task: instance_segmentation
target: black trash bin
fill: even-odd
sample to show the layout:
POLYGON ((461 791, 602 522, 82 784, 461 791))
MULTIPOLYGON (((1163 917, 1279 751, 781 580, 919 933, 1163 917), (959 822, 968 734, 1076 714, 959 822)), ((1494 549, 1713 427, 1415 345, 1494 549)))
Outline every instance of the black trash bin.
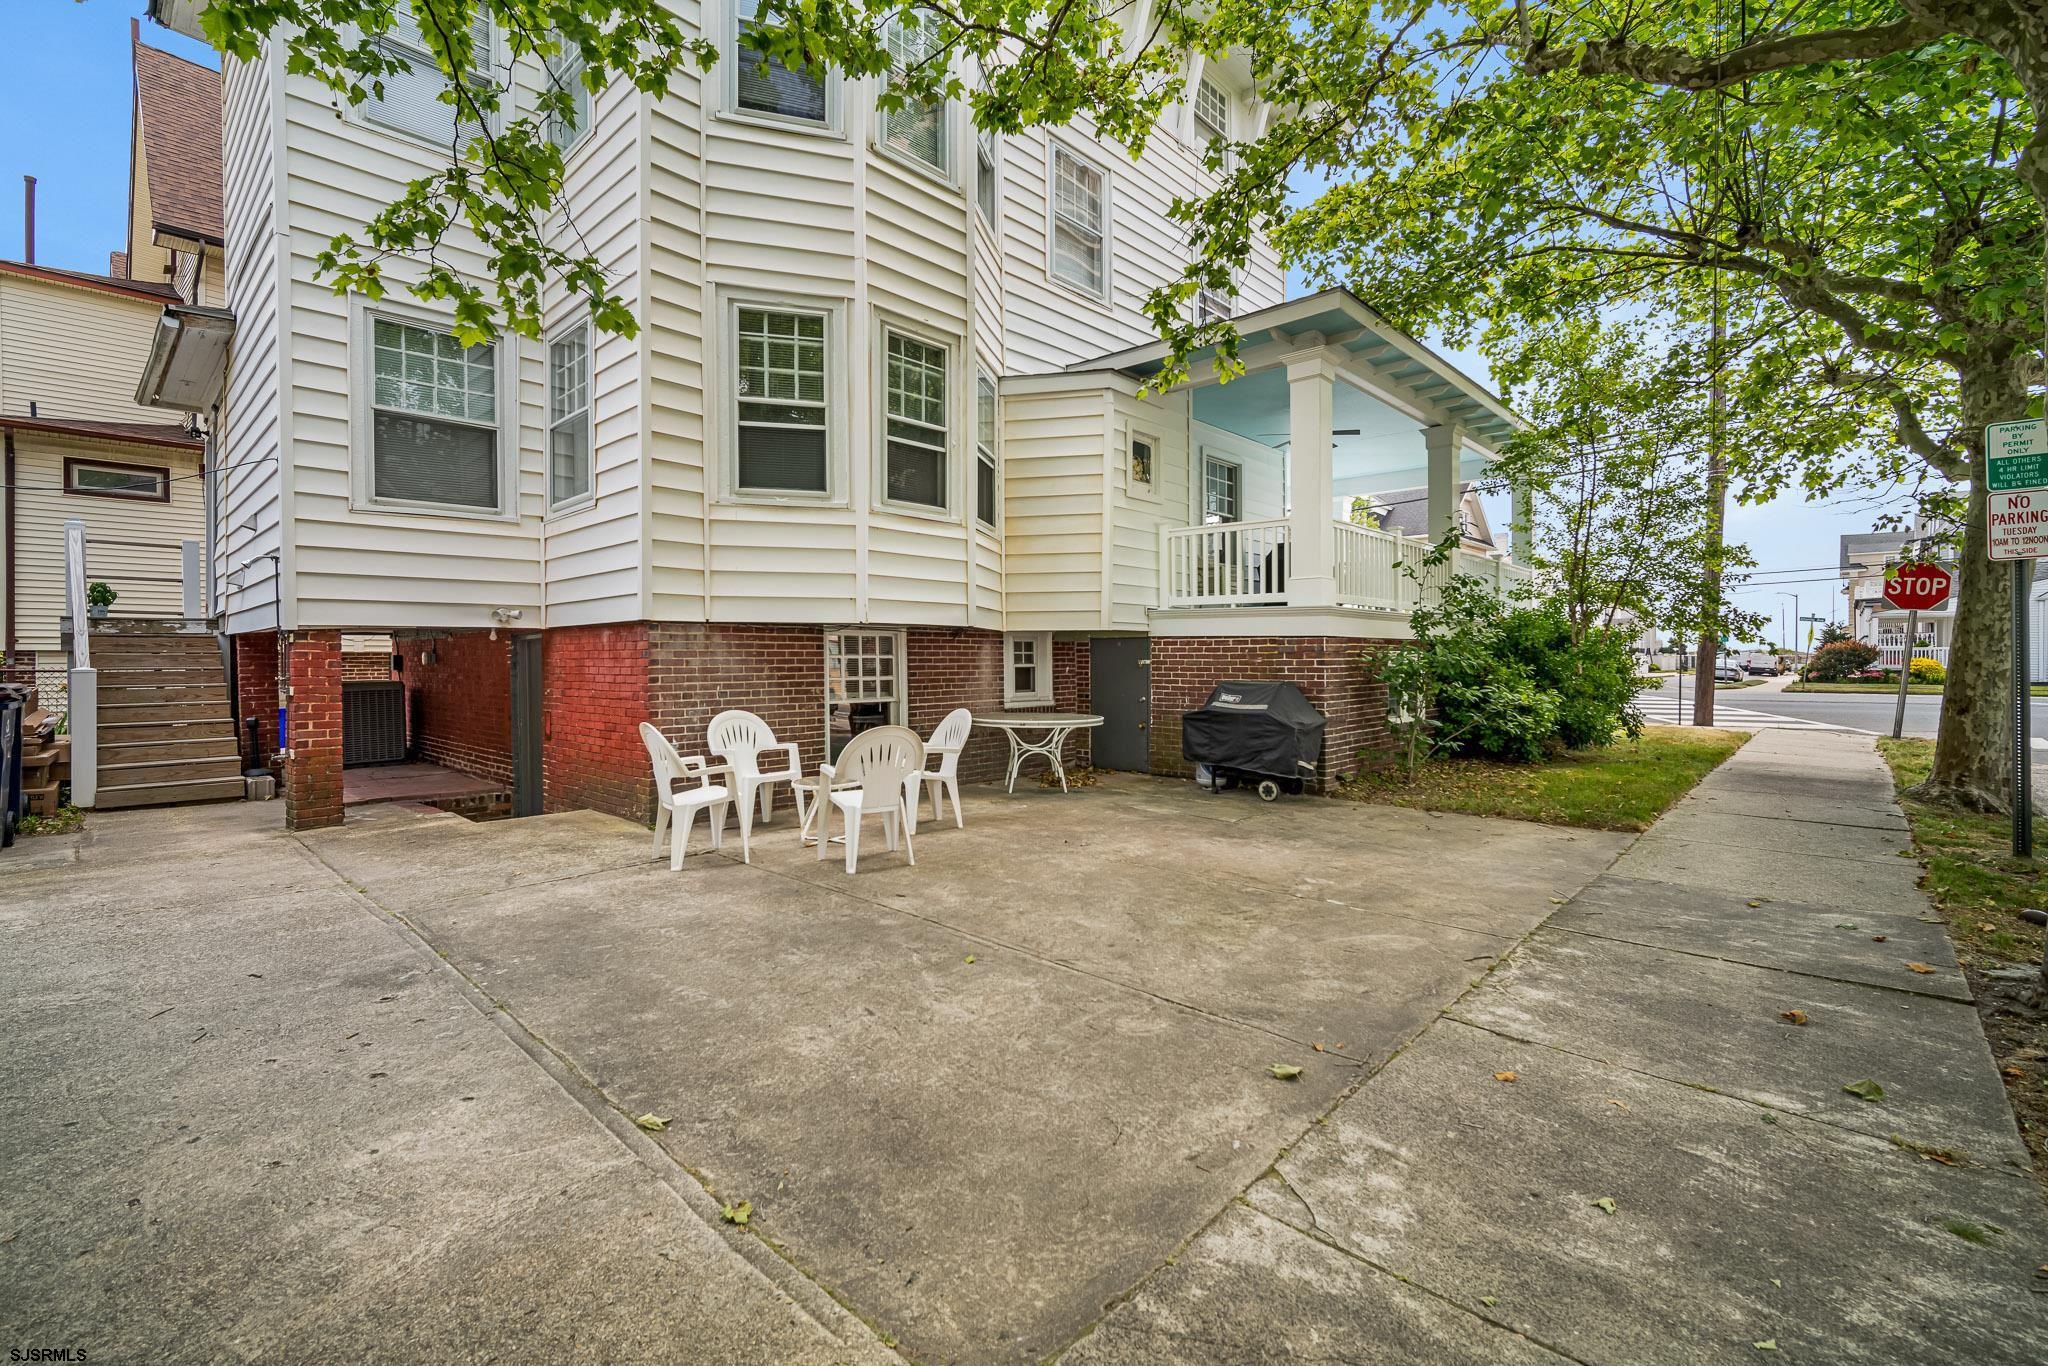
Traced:
POLYGON ((12 846, 20 818, 25 813, 22 774, 22 748, 21 725, 23 706, 20 698, 0 692, 0 847, 12 846))
POLYGON ((1197 765, 1198 781, 1208 775, 1211 790, 1242 784, 1255 785, 1261 799, 1272 801, 1283 791, 1297 794, 1316 777, 1326 719, 1291 682, 1226 682, 1218 685, 1203 706, 1182 714, 1182 756, 1197 765))

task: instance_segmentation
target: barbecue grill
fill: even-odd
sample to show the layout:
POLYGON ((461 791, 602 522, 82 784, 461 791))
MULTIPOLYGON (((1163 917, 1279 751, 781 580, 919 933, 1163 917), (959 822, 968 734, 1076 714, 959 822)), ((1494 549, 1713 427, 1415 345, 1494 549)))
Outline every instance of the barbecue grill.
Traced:
POLYGON ((1274 801, 1282 791, 1297 795, 1316 776, 1326 720, 1291 682, 1226 682, 1218 685, 1203 706, 1182 714, 1182 756, 1197 765, 1197 782, 1211 792, 1242 784, 1255 786, 1261 800, 1274 801))

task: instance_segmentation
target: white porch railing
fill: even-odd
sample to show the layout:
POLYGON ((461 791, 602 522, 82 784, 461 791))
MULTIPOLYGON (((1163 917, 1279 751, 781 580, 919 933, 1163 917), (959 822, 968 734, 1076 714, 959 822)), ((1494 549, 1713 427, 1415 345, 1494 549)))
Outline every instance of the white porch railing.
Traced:
MULTIPOLYGON (((1904 662, 1908 657, 1903 636, 1896 635, 1886 636, 1881 634, 1876 643, 1878 654, 1874 667, 1890 669, 1904 668, 1904 662)), ((1947 667, 1949 647, 1923 644, 1913 648, 1910 657, 1931 659, 1947 667)))
POLYGON ((1289 522, 1281 519, 1164 529, 1161 540, 1162 601, 1167 606, 1220 606, 1285 604, 1286 554, 1289 522))
MULTIPOLYGON (((1162 607, 1286 605, 1289 524, 1284 518, 1161 530, 1160 542, 1162 607)), ((1528 568, 1501 558, 1458 551, 1450 564, 1425 565, 1433 546, 1426 539, 1333 521, 1332 569, 1338 606, 1404 613, 1433 600, 1451 573, 1476 577, 1499 590, 1505 590, 1533 576, 1528 568)))

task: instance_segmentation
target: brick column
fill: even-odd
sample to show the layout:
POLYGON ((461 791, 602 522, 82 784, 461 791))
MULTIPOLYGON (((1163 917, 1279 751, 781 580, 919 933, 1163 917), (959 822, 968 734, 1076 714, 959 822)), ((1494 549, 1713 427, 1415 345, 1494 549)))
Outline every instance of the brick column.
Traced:
POLYGON ((288 696, 286 703, 286 742, 283 781, 287 829, 306 830, 342 824, 342 768, 341 659, 339 631, 291 631, 283 637, 283 663, 288 696))
POLYGON ((235 653, 238 728, 238 748, 246 734, 246 721, 253 717, 258 723, 259 760, 267 763, 277 750, 277 711, 279 704, 279 636, 274 630, 241 633, 233 637, 235 653))

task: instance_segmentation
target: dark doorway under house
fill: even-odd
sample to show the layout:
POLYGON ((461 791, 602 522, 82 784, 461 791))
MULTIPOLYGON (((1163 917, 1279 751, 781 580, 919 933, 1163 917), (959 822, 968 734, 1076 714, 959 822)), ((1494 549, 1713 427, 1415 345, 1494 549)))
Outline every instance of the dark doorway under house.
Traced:
POLYGON ((1090 681, 1093 709, 1104 717, 1102 725, 1092 736, 1093 764, 1101 768, 1140 772, 1150 771, 1150 636, 1098 637, 1091 640, 1090 681))

